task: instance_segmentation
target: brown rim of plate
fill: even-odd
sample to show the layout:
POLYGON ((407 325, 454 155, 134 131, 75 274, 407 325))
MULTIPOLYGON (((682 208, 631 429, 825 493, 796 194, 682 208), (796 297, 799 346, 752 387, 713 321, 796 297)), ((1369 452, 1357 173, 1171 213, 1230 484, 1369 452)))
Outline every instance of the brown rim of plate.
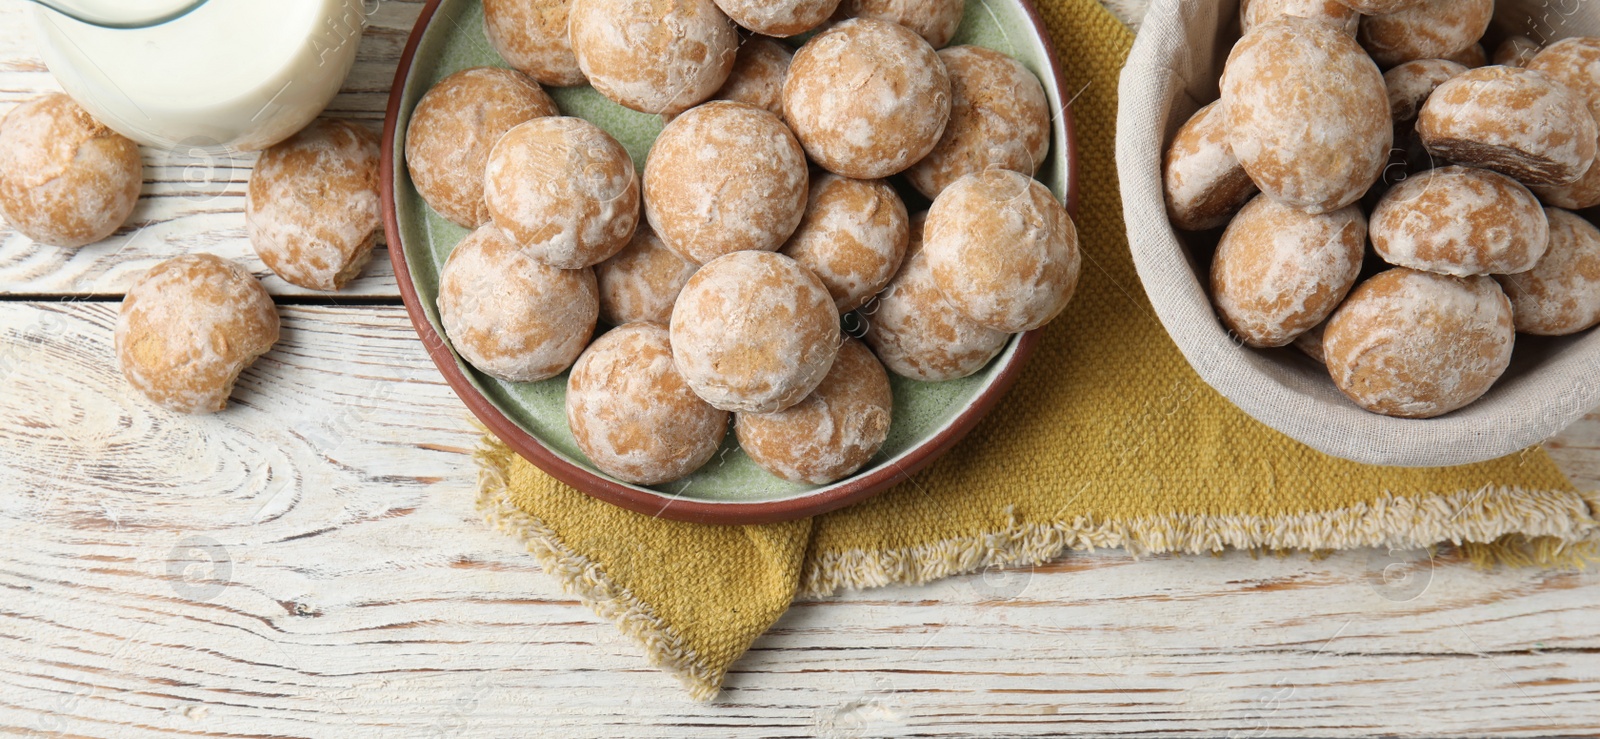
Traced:
MULTIPOLYGON (((447 345, 426 318, 411 279, 399 230, 394 193, 396 127, 405 86, 423 33, 428 26, 442 0, 427 0, 405 44, 388 101, 382 139, 381 189, 384 229, 389 255, 406 311, 432 361, 464 404, 502 443, 560 482, 608 503, 649 516, 705 524, 744 525, 780 522, 819 515, 863 500, 901 483, 952 448, 979 423, 1015 383, 1039 339, 1041 329, 1022 334, 1012 358, 983 392, 939 433, 904 454, 902 458, 813 493, 771 502, 729 503, 693 500, 640 491, 603 477, 561 458, 499 411, 465 376, 447 345)), ((1059 111, 1065 135, 1067 182, 1066 208, 1076 217, 1078 201, 1078 157, 1074 118, 1065 104, 1059 111)), ((1030 0, 1018 0, 1044 46, 1058 95, 1065 91, 1060 62, 1042 18, 1030 0)))

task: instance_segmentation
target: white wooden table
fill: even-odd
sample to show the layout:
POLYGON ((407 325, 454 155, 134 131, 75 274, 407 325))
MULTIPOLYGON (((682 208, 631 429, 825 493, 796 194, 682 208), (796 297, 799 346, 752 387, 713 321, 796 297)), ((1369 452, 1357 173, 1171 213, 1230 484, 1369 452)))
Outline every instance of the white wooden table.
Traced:
MULTIPOLYGON (((466 412, 432 367, 408 324, 383 253, 354 288, 330 300, 268 278, 284 318, 283 342, 244 375, 230 411, 210 418, 176 418, 131 400, 114 366, 110 337, 119 296, 139 271, 168 256, 202 250, 237 259, 267 277, 246 241, 241 213, 249 160, 201 162, 173 152, 147 152, 145 196, 127 229, 108 242, 73 252, 41 247, 0 228, 0 733, 94 736, 724 735, 845 736, 992 734, 1479 735, 1600 733, 1600 576, 1591 573, 1473 570, 1452 556, 1349 552, 1323 559, 1228 556, 1131 560, 1119 552, 1072 556, 1044 568, 957 578, 922 588, 890 588, 797 605, 737 666, 717 704, 693 704, 626 641, 543 575, 517 544, 487 529, 473 510, 475 435, 466 412)), ((379 123, 396 57, 420 2, 389 0, 377 8, 356 69, 330 113, 379 123)), ((19 0, 0 0, 0 112, 55 85, 34 52, 19 0)), ((1582 487, 1600 485, 1600 416, 1591 416, 1550 444, 1560 464, 1582 487)))

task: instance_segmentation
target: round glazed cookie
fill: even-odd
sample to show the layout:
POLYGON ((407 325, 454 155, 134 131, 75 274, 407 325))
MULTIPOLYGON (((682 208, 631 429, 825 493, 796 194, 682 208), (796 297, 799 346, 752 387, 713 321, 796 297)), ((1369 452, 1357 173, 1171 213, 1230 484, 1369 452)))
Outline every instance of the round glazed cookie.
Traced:
POLYGON ((1230 141, 1234 154, 1262 191, 1280 201, 1314 213, 1336 211, 1355 202, 1379 179, 1394 140, 1384 79, 1375 64, 1353 40, 1323 22, 1288 16, 1257 26, 1234 47, 1221 80, 1222 103, 1227 112, 1230 141))
POLYGON ((270 295, 247 270, 235 263, 209 254, 192 254, 169 259, 151 268, 130 287, 123 301, 115 329, 115 347, 121 371, 131 386, 158 406, 180 413, 210 413, 223 409, 241 371, 272 347, 279 340, 279 317, 270 295))
POLYGON ((1225 231, 1213 259, 1210 281, 1215 304, 1225 326, 1248 345, 1258 347, 1283 347, 1328 317, 1353 287, 1361 267, 1367 240, 1367 223, 1358 206, 1320 215, 1309 214, 1260 196, 1245 207, 1225 231))
POLYGON ((992 168, 1004 168, 1032 176, 1043 164, 1051 143, 1051 112, 1044 89, 1037 78, 1016 60, 986 48, 974 46, 957 46, 938 51, 952 85, 950 118, 935 149, 905 172, 914 187, 931 199, 960 176, 992 168))
POLYGON ((810 30, 828 20, 838 6, 840 0, 715 0, 717 4, 730 18, 741 26, 756 33, 776 37, 788 37, 810 30))
POLYGON ((1478 42, 1488 28, 1494 12, 1494 0, 1424 0, 1418 4, 1390 13, 1365 17, 1361 22, 1359 37, 1361 43, 1380 66, 1388 67, 1415 60, 1445 57, 1461 51, 1478 42))
POLYGON ((709 98, 726 80, 734 63, 739 40, 733 25, 711 0, 571 0, 568 33, 578 64, 595 89, 608 98, 628 108, 648 113, 677 114, 709 98))
POLYGON ((1351 37, 1356 37, 1362 14, 1338 0, 1245 0, 1241 4, 1241 25, 1243 33, 1248 33, 1252 27, 1287 15, 1323 21, 1337 27, 1351 37))
POLYGON ((950 305, 972 320, 994 330, 1012 333, 1037 329, 1059 315, 1074 295, 1082 263, 1075 226, 1061 202, 1042 184, 1025 175, 1007 170, 991 170, 963 177, 945 189, 929 210, 923 241, 936 284, 950 305))
POLYGON ((572 51, 567 32, 568 13, 571 0, 483 0, 485 34, 496 52, 512 66, 542 84, 557 87, 564 87, 584 84, 586 80, 572 51))
MULTIPOLYGON (((1544 74, 1556 83, 1566 86, 1586 102, 1591 115, 1600 121, 1600 38, 1574 38, 1557 42, 1528 62, 1527 67, 1544 74)), ((1535 192, 1548 204, 1567 209, 1586 209, 1600 205, 1600 166, 1592 165, 1580 179, 1567 185, 1535 188, 1535 192)))
POLYGON ((1536 42, 1525 36, 1512 36, 1505 39, 1496 49, 1492 58, 1493 63, 1497 65, 1517 67, 1527 67, 1529 62, 1539 54, 1542 47, 1536 42))
POLYGON ((1425 0, 1343 0, 1344 4, 1363 15, 1379 15, 1397 12, 1404 9, 1418 5, 1425 0))
POLYGON ((881 291, 900 269, 908 240, 908 216, 903 202, 887 182, 853 180, 826 173, 812 184, 805 216, 800 225, 781 251, 815 273, 830 292, 840 315, 856 310, 881 291))
POLYGON ((310 289, 338 290, 356 276, 368 261, 382 227, 379 188, 380 145, 376 134, 351 121, 319 119, 292 137, 262 152, 250 175, 246 204, 246 222, 250 240, 261 261, 287 282, 310 289))
POLYGON ((907 27, 922 37, 936 49, 945 47, 954 36, 961 22, 965 4, 964 0, 843 0, 839 7, 839 14, 846 17, 871 18, 892 22, 907 27))
POLYGON ((1484 46, 1480 43, 1473 43, 1462 49, 1450 54, 1444 55, 1442 59, 1460 64, 1470 69, 1486 66, 1490 63, 1488 53, 1484 46))
POLYGON ((1467 67, 1458 63, 1441 59, 1427 59, 1405 62, 1383 74, 1393 121, 1398 129, 1408 129, 1413 127, 1422 106, 1433 91, 1445 82, 1468 71, 1467 67))
POLYGON ((851 19, 835 25, 810 40, 796 53, 784 85, 784 111, 790 126, 810 157, 830 172, 858 179, 876 179, 899 173, 927 155, 939 141, 951 111, 951 82, 937 53, 925 40, 901 25, 874 19, 851 19))
POLYGON ((1564 210, 1552 208, 1546 211, 1550 226, 1550 244, 1544 255, 1531 271, 1497 278, 1511 302, 1517 332, 1538 335, 1567 335, 1588 329, 1600 322, 1600 230, 1582 217, 1564 210))
POLYGON ((639 186, 637 172, 626 150, 606 132, 582 118, 557 116, 532 119, 509 130, 492 149, 486 166, 484 195, 493 223, 532 258, 559 269, 578 269, 599 263, 619 251, 632 237, 639 217, 639 186))
POLYGON ((701 264, 739 250, 776 250, 797 228, 806 207, 809 174, 803 150, 785 125, 771 112, 743 103, 716 101, 692 109, 669 123, 651 147, 644 173, 645 212, 649 223, 666 244, 686 258, 701 264))
POLYGON ((887 373, 869 349, 858 341, 848 338, 840 348, 836 360, 821 384, 800 403, 775 413, 740 413, 734 422, 740 446, 762 469, 791 482, 820 485, 843 479, 858 471, 876 454, 886 439, 891 423, 893 400, 887 373))
POLYGON ((531 259, 491 223, 475 230, 454 247, 441 271, 437 304, 446 336, 461 357, 482 372, 510 382, 533 382, 553 377, 571 365, 592 337, 598 313, 598 296, 592 270, 560 270, 531 259))
POLYGON ((55 92, 23 103, 0 120, 0 214, 11 227, 36 242, 63 247, 78 247, 103 240, 113 234, 130 216, 139 197, 144 172, 137 144, 97 122, 68 96, 55 92))
POLYGON ((598 285, 600 320, 614 327, 638 321, 648 321, 666 325, 679 292, 699 267, 671 250, 647 226, 638 228, 629 244, 616 254, 595 268, 598 285))
POLYGON ((1324 356, 1333 381, 1344 394, 1363 409, 1386 415, 1409 418, 1432 418, 1463 407, 1485 394, 1510 363, 1514 341, 1511 305, 1495 281, 1488 277, 1461 278, 1395 267, 1360 284, 1328 322, 1324 336, 1324 356))
POLYGON ((727 431, 728 414, 705 403, 692 392, 674 366, 667 328, 651 323, 631 323, 605 332, 579 356, 567 381, 566 416, 575 440, 589 460, 603 472, 626 482, 642 485, 654 485, 680 479, 704 465, 715 455, 727 431))
POLYGON ((1567 185, 1579 179, 1595 160, 1600 130, 1584 102, 1564 86, 1535 71, 1511 67, 1493 66, 1468 71, 1444 83, 1429 97, 1420 114, 1417 130, 1428 150, 1435 156, 1458 163, 1496 170, 1529 185, 1567 185))
POLYGON ((747 103, 767 110, 782 118, 782 89, 793 55, 786 46, 770 39, 762 38, 749 38, 739 47, 734 66, 727 80, 713 97, 717 99, 747 103))
POLYGON ((722 410, 763 413, 781 410, 798 403, 823 380, 834 360, 840 341, 839 315, 825 287, 813 273, 786 256, 770 252, 740 250, 704 264, 686 284, 675 305, 669 326, 675 365, 698 396, 722 410))
POLYGON ((1229 139, 1228 117, 1220 102, 1215 102, 1198 111, 1177 133, 1165 156, 1163 178, 1168 215, 1175 227, 1189 231, 1203 231, 1226 225, 1236 212, 1260 191, 1234 155, 1229 139))
POLYGON ((1004 348, 1011 335, 985 327, 969 319, 950 306, 939 291, 926 255, 921 248, 926 212, 912 217, 907 255, 900 271, 876 300, 862 311, 866 329, 864 338, 888 369, 898 375, 923 382, 939 382, 967 377, 981 370, 1004 348))
POLYGON ((484 181, 483 173, 491 148, 508 129, 536 117, 561 115, 554 103, 535 82, 518 72, 503 68, 481 67, 463 70, 450 75, 429 90, 417 104, 406 132, 405 153, 407 168, 417 189, 431 208, 450 221, 472 229, 490 219, 483 197, 484 181))
POLYGON ((1381 199, 1371 219, 1371 236, 1376 252, 1393 265, 1458 276, 1517 273, 1531 269, 1543 254, 1549 241, 1549 226, 1539 202, 1527 188, 1509 177, 1484 169, 1451 166, 1434 169, 1400 183, 1381 199))

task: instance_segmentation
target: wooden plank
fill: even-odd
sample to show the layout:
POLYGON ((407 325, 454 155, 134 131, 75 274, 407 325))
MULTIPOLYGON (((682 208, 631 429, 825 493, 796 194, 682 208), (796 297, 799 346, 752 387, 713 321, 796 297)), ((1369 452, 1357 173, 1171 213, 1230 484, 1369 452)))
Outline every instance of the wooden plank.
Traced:
MULTIPOLYGON (((0 729, 79 736, 143 737, 180 733, 248 736, 721 735, 821 736, 1126 734, 1363 735, 1593 734, 1600 728, 1600 576, 1590 573, 1473 570, 1455 558, 1348 551, 1323 560, 1226 555, 1134 561, 1117 552, 1074 555, 1045 567, 956 578, 923 587, 874 590, 798 606, 737 665, 721 702, 694 705, 614 630, 556 587, 513 542, 483 526, 472 506, 474 433, 464 410, 433 370, 399 307, 284 306, 284 341, 243 376, 231 410, 203 418, 173 417, 130 396, 112 363, 109 339, 116 303, 0 303, 0 513, 0 729)), ((1563 435, 1560 460, 1582 485, 1594 487, 1600 416, 1591 416, 1563 435)))
MULTIPOLYGON (((160 150, 144 147, 145 181, 141 199, 129 222, 107 241, 74 250, 35 244, 0 222, 0 295, 74 296, 119 295, 147 268, 174 255, 203 251, 239 261, 263 279, 271 293, 285 295, 326 295, 287 284, 275 276, 256 256, 247 236, 243 214, 245 191, 255 155, 207 156, 192 150, 160 150)), ((354 67, 339 95, 324 114, 356 120, 380 131, 396 63, 421 6, 421 0, 368 1, 372 11, 354 67)), ((38 55, 31 31, 30 3, 0 3, 0 116, 19 103, 60 88, 38 55)), ((340 292, 340 296, 398 297, 386 250, 381 245, 361 277, 340 292)))

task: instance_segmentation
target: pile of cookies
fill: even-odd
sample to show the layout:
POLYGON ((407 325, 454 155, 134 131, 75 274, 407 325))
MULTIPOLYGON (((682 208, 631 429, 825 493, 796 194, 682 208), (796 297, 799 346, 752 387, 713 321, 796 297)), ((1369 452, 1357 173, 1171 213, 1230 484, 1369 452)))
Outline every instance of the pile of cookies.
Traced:
MULTIPOLYGON (((279 325, 276 307, 258 280, 241 265, 210 254, 190 254, 163 261, 139 277, 129 289, 114 332, 118 363, 130 384, 155 404, 180 413, 208 413, 223 409, 240 372, 278 341, 279 325)), ((252 245, 264 263, 286 281, 309 289, 338 290, 354 277, 369 259, 381 229, 378 137, 368 129, 348 121, 316 120, 295 135, 261 153, 249 178, 245 222, 252 245)), ((143 181, 143 164, 138 144, 101 124, 68 96, 55 92, 17 106, 0 121, 0 214, 14 229, 38 243, 72 249, 103 241, 124 225, 136 209, 143 181)))
POLYGON ((1062 312, 1075 291, 1080 259, 1075 228, 1061 203, 1033 177, 1049 150, 1051 115, 1040 80, 1015 60, 983 47, 945 48, 962 16, 963 0, 571 0, 484 0, 485 32, 510 68, 468 68, 444 78, 418 101, 405 134, 405 159, 412 182, 435 213, 471 231, 452 249, 441 271, 437 307, 445 336, 461 358, 483 373, 512 383, 546 380, 567 371, 566 415, 577 444, 597 468, 628 483, 652 485, 679 479, 707 463, 724 441, 732 416, 740 445, 759 466, 788 481, 822 485, 854 474, 876 454, 890 431, 893 400, 887 371, 928 383, 969 376, 990 363, 1014 333, 1039 328, 1062 312), (582 84, 625 107, 668 120, 641 168, 605 129, 564 114, 541 87, 582 84), (905 197, 931 199, 927 214, 910 215, 905 197), (804 44, 781 40, 807 32, 804 44))
POLYGON ((1170 220, 1179 230, 1204 231, 1224 227, 1209 267, 1213 302, 1222 322, 1239 341, 1253 347, 1297 346, 1323 364, 1340 391, 1365 410, 1397 417, 1430 418, 1467 406, 1485 394, 1510 365, 1516 334, 1559 336, 1585 331, 1600 322, 1600 230, 1576 211, 1600 206, 1600 39, 1572 38, 1543 47, 1523 36, 1503 40, 1490 63, 1481 42, 1494 13, 1493 0, 1247 0, 1240 13, 1244 35, 1231 52, 1220 81, 1221 99, 1197 112, 1177 133, 1165 157, 1164 178, 1170 220))

